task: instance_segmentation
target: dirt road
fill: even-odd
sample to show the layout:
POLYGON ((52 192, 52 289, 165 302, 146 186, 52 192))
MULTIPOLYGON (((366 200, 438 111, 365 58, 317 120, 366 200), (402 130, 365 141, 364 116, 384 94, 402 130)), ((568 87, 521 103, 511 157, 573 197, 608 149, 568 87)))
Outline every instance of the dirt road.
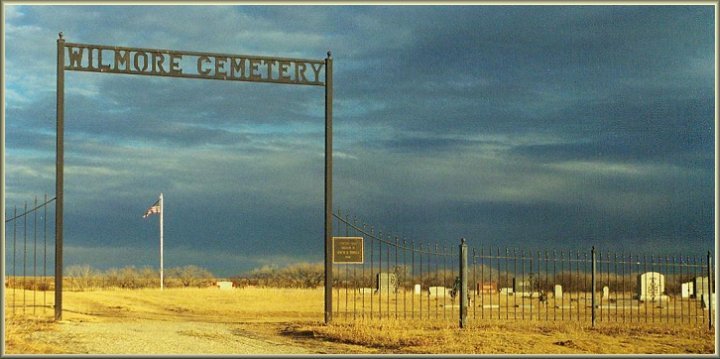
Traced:
POLYGON ((281 323, 224 323, 186 322, 155 320, 138 320, 131 322, 120 323, 111 322, 61 321, 54 330, 33 333, 29 339, 65 349, 72 353, 85 354, 273 354, 317 354, 347 352, 367 352, 366 348, 337 343, 323 342, 314 339, 282 334, 287 324, 281 323))

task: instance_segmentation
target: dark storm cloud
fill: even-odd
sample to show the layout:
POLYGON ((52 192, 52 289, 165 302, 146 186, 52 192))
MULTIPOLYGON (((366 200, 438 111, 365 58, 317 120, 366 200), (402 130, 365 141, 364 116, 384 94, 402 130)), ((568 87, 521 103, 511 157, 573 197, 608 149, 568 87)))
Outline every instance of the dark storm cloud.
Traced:
POLYGON ((587 137, 576 142, 553 144, 534 144, 513 148, 512 153, 530 157, 543 161, 591 160, 666 162, 701 168, 712 169, 712 151, 714 144, 712 119, 714 106, 712 98, 699 98, 662 101, 654 100, 646 101, 643 105, 636 102, 616 101, 612 103, 599 104, 586 109, 579 109, 558 114, 558 118, 584 119, 571 126, 577 126, 587 137))
MULTIPOLYGON (((55 47, 59 30, 71 42, 321 59, 332 49, 334 60, 335 207, 410 239, 456 242, 459 236, 496 245, 536 248, 598 245, 685 250, 710 246, 713 240, 714 196, 714 7, 708 6, 373 6, 34 6, 9 8, 6 24, 7 201, 21 201, 54 185, 55 47)), ((66 235, 72 259, 98 255, 97 263, 117 263, 102 248, 124 248, 138 267, 152 258, 132 249, 155 247, 156 221, 139 218, 161 191, 168 201, 167 248, 177 261, 206 264, 227 276, 267 260, 322 260, 323 92, 323 88, 66 72, 66 235)))

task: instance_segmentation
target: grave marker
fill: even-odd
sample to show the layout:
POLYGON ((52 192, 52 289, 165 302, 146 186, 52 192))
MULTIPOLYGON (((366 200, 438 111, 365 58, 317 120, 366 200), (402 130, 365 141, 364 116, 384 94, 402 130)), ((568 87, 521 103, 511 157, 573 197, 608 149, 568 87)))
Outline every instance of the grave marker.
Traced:
POLYGON ((362 294, 372 294, 374 289, 365 287, 366 288, 358 288, 359 293, 362 294))
POLYGON ((697 298, 703 295, 708 293, 708 277, 696 277, 694 280, 694 296, 697 298))
POLYGON ((637 296, 639 301, 657 301, 662 300, 665 287, 665 278, 663 274, 656 272, 647 272, 637 276, 637 296))
POLYGON ((445 287, 439 286, 430 286, 428 292, 429 290, 429 294, 430 298, 434 298, 433 297, 437 298, 449 296, 450 292, 450 289, 445 287))
POLYGON ((694 282, 687 282, 681 284, 681 298, 689 298, 694 295, 694 282))
POLYGON ((476 285, 476 292, 479 294, 493 294, 497 292, 497 283, 493 282, 485 283, 481 282, 477 282, 476 285))
POLYGON ((513 292, 516 293, 521 293, 532 292, 532 286, 530 281, 526 280, 521 280, 517 278, 513 278, 513 292))
POLYGON ((397 278, 395 273, 390 273, 382 272, 377 274, 376 279, 376 290, 379 292, 384 292, 388 291, 392 293, 393 292, 397 291, 397 278))

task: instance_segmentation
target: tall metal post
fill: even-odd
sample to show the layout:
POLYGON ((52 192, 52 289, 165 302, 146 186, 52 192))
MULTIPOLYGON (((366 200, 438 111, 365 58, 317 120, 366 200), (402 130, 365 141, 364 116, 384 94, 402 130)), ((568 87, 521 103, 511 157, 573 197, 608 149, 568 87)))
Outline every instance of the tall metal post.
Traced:
POLYGON ((707 265, 708 287, 708 326, 709 330, 712 330, 713 324, 713 314, 712 316, 713 308, 712 298, 713 290, 713 286, 712 288, 713 283, 711 265, 712 265, 711 260, 712 260, 710 251, 708 251, 707 256, 707 265))
POLYGON ((163 247, 164 247, 163 243, 163 239, 164 223, 163 218, 165 209, 164 208, 164 200, 163 195, 161 192, 159 197, 160 213, 159 221, 160 231, 160 288, 162 292, 164 285, 164 278, 163 247))
POLYGON ((591 250, 591 266, 592 270, 591 275, 591 301, 592 305, 591 312, 592 327, 594 327, 596 322, 596 257, 594 245, 591 250))
POLYGON ((329 50, 325 62, 325 234, 325 294, 324 317, 326 325, 332 321, 332 282, 333 278, 332 267, 332 245, 331 241, 332 231, 332 101, 333 95, 332 72, 332 55, 329 50))
POLYGON ((55 241, 55 320, 62 320, 62 291, 63 269, 63 204, 64 200, 63 191, 64 161, 64 61, 64 55, 65 41, 60 32, 57 42, 57 71, 56 100, 56 186, 55 241))
POLYGON ((459 257, 460 269, 460 287, 459 294, 460 298, 459 323, 460 328, 465 328, 467 323, 468 292, 467 281, 468 274, 467 271, 467 246, 465 238, 461 238, 461 242, 459 250, 460 258, 459 257))

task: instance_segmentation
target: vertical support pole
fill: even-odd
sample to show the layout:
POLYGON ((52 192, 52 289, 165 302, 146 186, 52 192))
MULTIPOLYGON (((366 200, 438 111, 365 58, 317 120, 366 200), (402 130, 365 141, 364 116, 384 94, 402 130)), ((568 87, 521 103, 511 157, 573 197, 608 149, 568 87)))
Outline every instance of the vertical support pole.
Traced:
POLYGON ((467 283, 467 246, 465 238, 461 238, 460 251, 459 250, 460 256, 459 260, 460 264, 460 288, 459 292, 460 299, 459 322, 460 328, 465 328, 467 323, 468 290, 467 283))
POLYGON ((56 91, 56 183, 55 244, 55 320, 62 320, 62 314, 63 247, 63 210, 64 198, 63 191, 64 169, 64 66, 64 55, 65 41, 60 32, 57 42, 57 78, 56 91))
POLYGON ((164 266, 163 248, 164 246, 163 242, 164 218, 164 200, 163 195, 164 194, 160 193, 159 201, 160 209, 160 216, 159 220, 160 232, 160 286, 161 292, 164 288, 164 270, 163 272, 164 266))
POLYGON ((712 299, 713 289, 712 287, 713 283, 711 267, 711 260, 712 260, 710 251, 708 251, 707 256, 707 265, 708 287, 708 329, 712 331, 713 323, 712 319, 713 306, 712 299))
POLYGON ((591 250, 591 266, 592 270, 591 275, 591 301, 592 305, 591 312, 592 327, 594 327, 596 322, 596 257, 594 245, 591 250))
POLYGON ((330 323, 332 319, 332 255, 331 251, 332 245, 331 241, 332 229, 332 101, 333 95, 332 72, 332 55, 329 50, 325 62, 325 235, 325 298, 324 319, 326 324, 330 323))

